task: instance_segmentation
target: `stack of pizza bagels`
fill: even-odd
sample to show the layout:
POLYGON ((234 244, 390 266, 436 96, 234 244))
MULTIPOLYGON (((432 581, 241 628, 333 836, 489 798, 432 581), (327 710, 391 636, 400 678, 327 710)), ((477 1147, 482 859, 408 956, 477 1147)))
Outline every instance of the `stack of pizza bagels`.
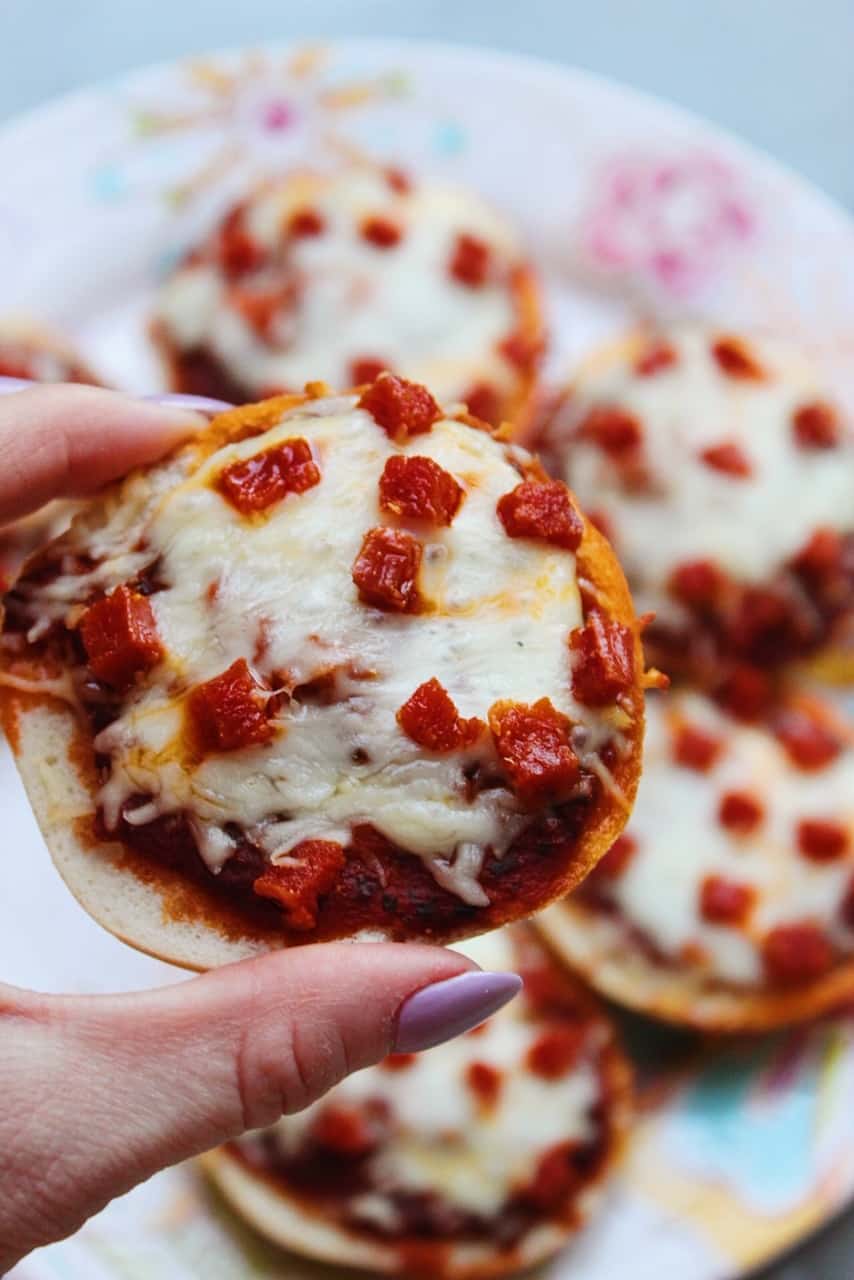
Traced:
MULTIPOLYGON (((398 1054, 350 1078, 310 1109, 205 1157, 206 1169, 238 1211, 274 1242, 312 1257, 387 1273, 463 1280, 505 1274, 552 1255, 589 1218, 630 1122, 630 1073, 611 1022, 588 987, 650 1014, 718 1030, 771 1025, 822 1011, 854 988, 854 745, 823 681, 853 676, 854 448, 850 427, 792 351, 699 329, 634 337, 585 366, 542 427, 541 363, 545 329, 536 279, 512 227, 470 193, 366 166, 329 176, 302 173, 264 183, 223 216, 161 286, 150 331, 172 389, 241 403, 180 450, 90 500, 66 532, 31 556, 4 602, 0 713, 56 868, 91 916, 124 940, 166 960, 198 970, 274 948, 330 939, 459 942, 482 966, 521 972, 523 995, 475 1031, 422 1055, 398 1054), (644 687, 663 683, 644 671, 641 632, 650 662, 673 677, 673 690, 649 696, 644 750, 644 687), (522 447, 539 430, 543 462, 522 447)), ((26 376, 53 378, 56 366, 31 359, 26 376)))
POLYGON ((783 344, 692 326, 635 335, 597 355, 577 374, 549 428, 547 445, 554 472, 564 477, 610 540, 624 564, 638 608, 655 613, 645 632, 646 654, 673 677, 672 689, 649 696, 643 781, 629 826, 575 896, 546 913, 539 924, 557 952, 601 992, 647 1014, 713 1031, 756 1030, 817 1016, 854 994, 854 736, 840 689, 854 679, 854 430, 801 355, 783 344))

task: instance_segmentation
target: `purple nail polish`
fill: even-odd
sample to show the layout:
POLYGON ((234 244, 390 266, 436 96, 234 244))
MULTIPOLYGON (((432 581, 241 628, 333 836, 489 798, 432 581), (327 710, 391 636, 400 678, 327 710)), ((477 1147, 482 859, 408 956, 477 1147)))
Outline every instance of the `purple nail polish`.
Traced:
POLYGON ((186 394, 171 393, 167 394, 153 394, 139 397, 146 401, 167 407, 171 407, 206 413, 220 413, 232 408, 232 404, 218 399, 186 394))
POLYGON ((394 1047, 395 1052, 419 1052, 446 1041, 480 1024, 511 1000, 522 988, 522 979, 516 974, 504 972, 486 972, 475 970, 465 972, 446 980, 434 983, 416 992, 403 1003, 398 1016, 394 1047))
POLYGON ((13 393, 27 389, 35 384, 29 380, 4 376, 0 376, 0 395, 13 393))

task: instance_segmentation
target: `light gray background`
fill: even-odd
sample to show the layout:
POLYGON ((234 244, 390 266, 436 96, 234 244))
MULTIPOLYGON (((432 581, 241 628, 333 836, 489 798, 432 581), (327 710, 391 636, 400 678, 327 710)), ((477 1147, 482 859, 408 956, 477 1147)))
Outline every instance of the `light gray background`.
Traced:
MULTIPOLYGON (((294 36, 395 35, 451 40, 527 52, 593 70, 678 102, 762 146, 854 210, 854 0, 313 0, 60 0, 0 0, 0 120, 73 88, 152 61, 227 45, 294 36)), ((854 1275, 854 1213, 784 1263, 763 1274, 762 1280, 851 1280, 854 1275)))

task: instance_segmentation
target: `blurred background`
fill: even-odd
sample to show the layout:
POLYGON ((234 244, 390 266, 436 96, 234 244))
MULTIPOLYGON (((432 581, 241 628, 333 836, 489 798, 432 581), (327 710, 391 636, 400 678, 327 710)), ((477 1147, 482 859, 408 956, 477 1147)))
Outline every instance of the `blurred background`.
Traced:
MULTIPOLYGON (((668 99, 727 128, 806 176, 850 209, 854 207, 854 73, 854 3, 850 0, 629 0, 600 0, 594 5, 559 0, 329 0, 41 0, 0 0, 0 122, 89 82, 115 77, 129 68, 190 53, 257 41, 309 36, 401 36, 495 47, 575 65, 668 99)), ((763 1273, 763 1280, 849 1280, 854 1273, 854 1219, 842 1220, 792 1257, 763 1273)))

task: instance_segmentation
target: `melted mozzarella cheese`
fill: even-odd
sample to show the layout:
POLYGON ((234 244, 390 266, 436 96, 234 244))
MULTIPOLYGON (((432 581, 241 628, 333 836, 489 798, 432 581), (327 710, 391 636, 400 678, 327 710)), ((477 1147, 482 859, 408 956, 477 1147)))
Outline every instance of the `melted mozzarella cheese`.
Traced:
POLYGON ((352 362, 364 358, 379 359, 400 375, 428 384, 441 400, 463 397, 474 384, 485 381, 500 394, 511 394, 517 377, 512 364, 498 351, 498 344, 519 326, 510 276, 520 259, 518 243, 504 221, 470 194, 429 183, 417 183, 409 193, 394 193, 380 173, 356 171, 332 179, 300 174, 260 191, 249 204, 245 222, 252 237, 272 254, 283 254, 299 290, 294 308, 279 318, 279 330, 267 341, 261 339, 230 300, 228 282, 219 266, 209 261, 182 266, 162 290, 156 315, 168 338, 181 349, 203 347, 214 354, 238 383, 260 396, 270 387, 299 388, 310 378, 344 388, 353 384, 352 362), (495 276, 475 288, 456 281, 448 270, 458 233, 463 232, 485 241, 492 255, 495 276), (377 247, 361 235, 362 220, 374 216, 391 220, 403 230, 400 242, 388 248, 377 247), (308 207, 320 214, 325 224, 321 233, 288 240, 285 229, 290 215, 308 207))
POLYGON ((842 948, 852 950, 854 942, 840 922, 840 907, 854 871, 854 750, 848 749, 822 770, 807 773, 794 767, 770 731, 734 723, 699 693, 648 698, 643 774, 628 831, 638 842, 636 851, 611 893, 626 918, 645 932, 664 953, 681 958, 698 943, 705 958, 702 962, 711 978, 752 985, 762 981, 761 939, 772 927, 807 919, 817 921, 842 948), (713 875, 753 887, 758 897, 747 926, 740 928, 705 922, 698 910, 703 879, 713 875), (821 865, 797 851, 797 824, 806 817, 840 822, 849 832, 849 855, 821 865), (707 773, 678 766, 672 759, 673 725, 681 719, 724 741, 723 754, 707 773), (747 792, 764 806, 764 820, 752 835, 737 836, 720 824, 718 813, 721 797, 728 791, 747 792))
POLYGON ((821 526, 844 532, 854 529, 854 438, 849 432, 841 446, 826 450, 797 447, 791 417, 802 405, 827 398, 810 369, 791 351, 774 342, 750 340, 750 348, 768 374, 759 382, 724 375, 711 353, 712 334, 697 328, 664 334, 664 340, 676 350, 676 363, 650 376, 638 376, 633 365, 645 342, 628 343, 620 358, 595 362, 577 381, 554 433, 557 446, 564 449, 564 475, 584 506, 604 512, 629 580, 638 587, 638 608, 655 608, 662 617, 675 608, 665 590, 677 563, 710 558, 737 580, 756 583, 770 580, 821 526), (596 406, 618 407, 637 417, 643 431, 642 458, 651 482, 647 490, 627 492, 621 487, 619 473, 607 454, 590 443, 569 437, 587 413, 596 406), (743 479, 720 473, 700 460, 701 451, 724 441, 736 441, 753 465, 752 475, 743 479))
MULTIPOLYGON (((520 481, 506 448, 486 433, 449 418, 398 447, 349 396, 308 402, 287 414, 270 432, 221 448, 191 475, 173 466, 153 497, 119 505, 96 541, 107 559, 82 580, 84 590, 107 590, 128 578, 129 544, 156 558, 162 587, 149 597, 167 660, 127 696, 120 716, 97 738, 96 749, 111 761, 99 799, 109 827, 124 813, 137 826, 165 813, 189 814, 200 852, 212 872, 219 872, 231 849, 223 828, 236 822, 275 863, 306 838, 346 841, 352 825, 369 821, 394 843, 422 857, 438 882, 472 905, 487 905, 478 878, 486 846, 502 851, 530 819, 509 790, 497 787, 466 797, 462 766, 481 758, 495 764, 487 734, 464 753, 428 754, 400 730, 395 715, 420 684, 436 677, 465 717, 485 717, 499 698, 531 703, 544 696, 585 730, 588 753, 613 734, 613 709, 597 711, 575 703, 570 688, 567 634, 583 620, 573 554, 542 542, 508 538, 496 514, 496 501, 520 481), (466 496, 450 528, 412 527, 425 546, 420 587, 430 606, 417 615, 379 612, 361 603, 350 573, 367 529, 387 522, 378 505, 378 481, 387 458, 399 453, 428 455, 458 479, 466 496), (274 688, 278 681, 297 691, 277 715, 278 734, 271 743, 192 761, 183 748, 184 697, 191 688, 217 676, 242 657, 274 688), (288 496, 259 517, 243 518, 212 484, 222 467, 293 437, 306 438, 318 463, 322 480, 303 494, 288 496), (299 688, 332 670, 337 674, 334 700, 301 698, 299 688)), ((74 578, 47 586, 51 608, 70 607, 74 578)))
MULTIPOLYGON (((370 1161, 370 1174, 381 1190, 372 1197, 363 1218, 375 1221, 393 1209, 381 1192, 433 1192, 460 1209, 486 1217, 497 1214, 516 1188, 530 1183, 542 1154, 557 1143, 586 1141, 594 1136, 593 1109, 602 1096, 596 1059, 606 1033, 602 1023, 593 1022, 576 1063, 564 1077, 549 1081, 530 1072, 526 1056, 544 1028, 537 1020, 525 1021, 525 994, 490 1019, 478 1036, 464 1036, 421 1054, 407 1068, 393 1072, 377 1066, 355 1073, 304 1112, 283 1118, 272 1130, 283 1156, 291 1155, 302 1146, 319 1113, 329 1104, 359 1104, 378 1097, 390 1103, 394 1122, 391 1134, 370 1161), (475 1061, 498 1069, 503 1080, 496 1107, 484 1110, 466 1080, 466 1070, 475 1061)), ((511 969, 517 961, 506 934, 493 933, 458 948, 487 968, 511 969)), ((355 1202, 349 1207, 359 1215, 362 1205, 355 1202)))

